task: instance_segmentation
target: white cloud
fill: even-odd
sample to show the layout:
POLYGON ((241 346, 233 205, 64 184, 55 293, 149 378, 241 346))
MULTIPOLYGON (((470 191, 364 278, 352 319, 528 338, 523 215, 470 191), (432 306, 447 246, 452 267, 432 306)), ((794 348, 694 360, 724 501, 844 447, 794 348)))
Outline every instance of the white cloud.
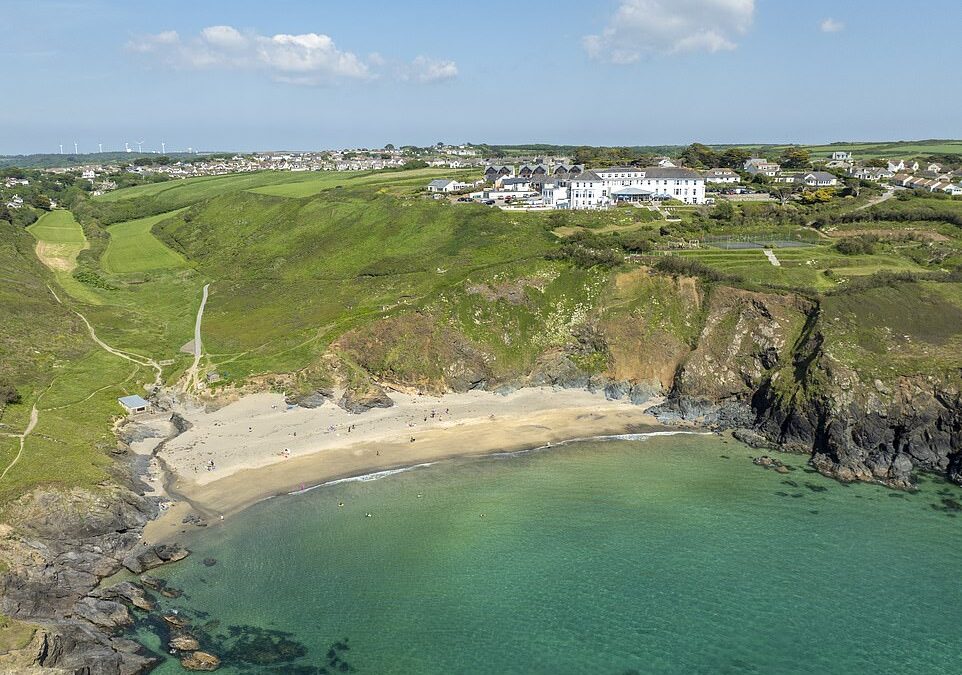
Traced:
POLYGON ((845 27, 844 23, 830 17, 823 20, 820 24, 820 31, 828 33, 833 33, 842 31, 845 27))
POLYGON ((297 84, 322 84, 342 79, 364 79, 372 76, 369 66, 352 52, 339 50, 330 36, 314 33, 263 36, 252 32, 244 33, 230 26, 221 25, 204 28, 196 37, 184 40, 174 30, 150 35, 128 43, 127 48, 133 51, 152 54, 167 64, 187 68, 203 68, 216 67, 259 70, 265 71, 278 80, 297 84))
POLYGON ((458 74, 458 69, 455 61, 434 59, 423 56, 418 56, 406 67, 402 69, 401 79, 427 84, 440 82, 456 78, 458 74))
POLYGON ((583 45, 591 57, 616 63, 632 63, 646 54, 671 54, 697 51, 714 52, 734 50, 737 46, 737 39, 748 31, 754 18, 755 0, 623 0, 602 33, 583 37, 583 45))

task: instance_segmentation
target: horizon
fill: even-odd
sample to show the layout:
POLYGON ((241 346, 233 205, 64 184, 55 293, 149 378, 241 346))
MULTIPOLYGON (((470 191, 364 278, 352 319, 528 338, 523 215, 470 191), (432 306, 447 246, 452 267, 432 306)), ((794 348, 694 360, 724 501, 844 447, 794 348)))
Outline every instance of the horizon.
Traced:
POLYGON ((796 7, 744 0, 609 0, 591 5, 567 1, 555 4, 551 13, 498 0, 469 15, 420 2, 405 6, 370 1, 361 25, 354 5, 325 6, 294 0, 266 9, 254 2, 115 6, 100 0, 12 0, 1 32, 13 104, 0 111, 0 151, 3 155, 68 153, 77 142, 81 155, 99 147, 118 152, 127 144, 174 152, 197 146, 249 152, 265 148, 339 148, 410 144, 424 147, 442 139, 501 138, 504 145, 538 144, 612 146, 755 145, 744 138, 765 138, 759 145, 852 143, 827 139, 953 138, 959 124, 938 111, 957 109, 962 97, 939 68, 919 68, 917 59, 893 58, 884 44, 934 63, 955 63, 962 54, 950 21, 931 22, 932 13, 958 14, 958 5, 942 0, 921 13, 905 12, 892 0, 874 4, 871 14, 823 0, 796 7), (939 107, 928 109, 918 105, 938 92, 939 107), (858 56, 881 54, 869 63, 858 56))

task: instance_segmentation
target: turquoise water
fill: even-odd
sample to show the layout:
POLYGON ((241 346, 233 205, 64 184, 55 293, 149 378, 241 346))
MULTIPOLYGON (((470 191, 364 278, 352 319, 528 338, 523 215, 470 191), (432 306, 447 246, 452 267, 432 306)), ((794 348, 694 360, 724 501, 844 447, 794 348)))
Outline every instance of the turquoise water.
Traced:
MULTIPOLYGON (((795 469, 785 476, 750 464, 751 449, 716 437, 680 436, 639 441, 586 442, 518 456, 445 463, 373 481, 343 483, 261 503, 191 542, 193 557, 157 572, 185 595, 161 603, 190 618, 205 646, 227 658, 221 672, 258 673, 339 672, 344 661, 358 673, 754 673, 959 672, 962 647, 962 518, 954 517, 960 490, 931 478, 924 481, 920 493, 908 495, 869 485, 844 486, 809 471, 801 458, 783 457, 795 469), (326 652, 344 638, 350 650, 336 649, 333 667, 326 652)), ((138 637, 155 651, 161 645, 151 626, 141 626, 138 637)), ((156 672, 182 672, 173 660, 156 672)))

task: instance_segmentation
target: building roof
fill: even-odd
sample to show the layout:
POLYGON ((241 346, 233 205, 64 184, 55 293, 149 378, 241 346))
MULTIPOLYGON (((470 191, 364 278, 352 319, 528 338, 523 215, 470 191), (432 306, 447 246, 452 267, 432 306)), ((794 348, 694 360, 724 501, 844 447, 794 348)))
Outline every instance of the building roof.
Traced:
POLYGON ((611 195, 616 195, 634 196, 639 195, 651 195, 653 192, 632 186, 628 186, 611 191, 611 195))
POLYGON ((667 167, 656 166, 652 167, 646 167, 641 170, 645 172, 645 178, 693 179, 701 179, 702 177, 698 172, 692 169, 681 167, 667 167))
POLYGON ((529 178, 515 177, 510 178, 506 178, 502 180, 502 185, 509 185, 528 184, 532 182, 529 178))
POLYGON ((128 409, 134 409, 149 406, 149 402, 138 395, 130 395, 118 398, 118 402, 128 409))
POLYGON ((831 180, 836 178, 835 175, 828 172, 820 171, 813 171, 802 174, 803 177, 811 176, 820 181, 823 180, 831 180))
POLYGON ((428 185, 430 187, 443 188, 449 185, 450 183, 455 182, 451 179, 435 179, 430 181, 428 185))

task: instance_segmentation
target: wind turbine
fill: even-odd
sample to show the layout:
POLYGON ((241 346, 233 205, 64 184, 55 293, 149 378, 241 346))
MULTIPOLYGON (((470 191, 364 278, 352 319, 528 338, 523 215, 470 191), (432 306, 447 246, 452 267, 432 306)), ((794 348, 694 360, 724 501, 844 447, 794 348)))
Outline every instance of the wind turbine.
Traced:
POLYGON ((75 153, 76 154, 74 155, 79 154, 78 148, 78 144, 77 141, 74 141, 75 153))
POLYGON ((59 146, 61 156, 63 153, 63 144, 61 144, 59 146))
POLYGON ((162 141, 161 143, 162 149, 162 154, 165 154, 165 142, 162 141))
POLYGON ((129 141, 124 143, 125 147, 125 152, 131 152, 131 149, 129 145, 129 141))
POLYGON ((142 152, 142 146, 144 142, 144 140, 141 140, 137 142, 138 147, 138 151, 139 153, 142 152))
POLYGON ((104 152, 103 151, 102 143, 98 143, 98 152, 100 153, 104 152))

